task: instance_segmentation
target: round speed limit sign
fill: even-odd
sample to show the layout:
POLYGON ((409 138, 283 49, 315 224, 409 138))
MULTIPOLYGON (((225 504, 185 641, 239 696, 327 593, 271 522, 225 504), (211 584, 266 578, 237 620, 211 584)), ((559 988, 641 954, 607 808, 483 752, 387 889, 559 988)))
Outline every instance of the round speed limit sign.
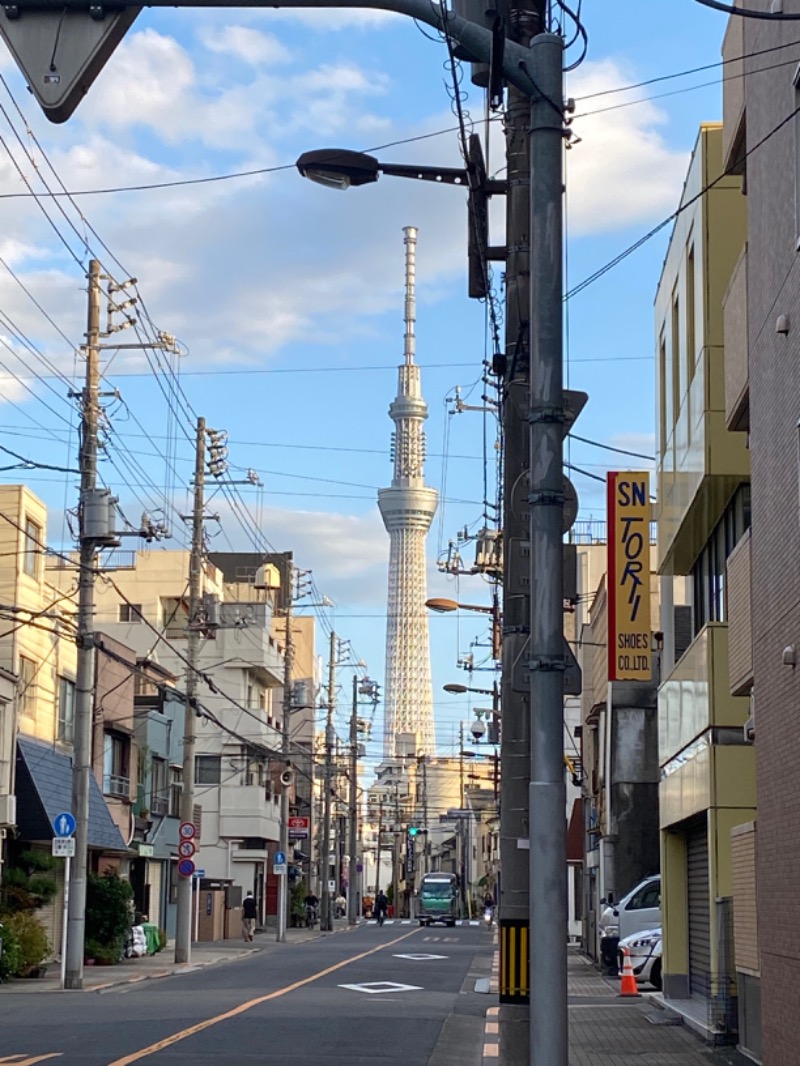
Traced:
POLYGON ((179 829, 179 834, 182 840, 190 840, 194 838, 196 834, 196 832, 194 824, 190 822, 181 822, 179 829))
POLYGON ((178 846, 178 851, 181 858, 191 858, 195 853, 196 849, 193 840, 182 840, 178 846))

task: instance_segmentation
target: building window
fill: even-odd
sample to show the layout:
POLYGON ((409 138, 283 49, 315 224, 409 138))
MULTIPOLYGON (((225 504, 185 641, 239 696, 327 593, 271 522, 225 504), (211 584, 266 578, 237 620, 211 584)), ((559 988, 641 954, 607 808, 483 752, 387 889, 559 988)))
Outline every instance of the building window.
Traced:
POLYGON ((130 752, 130 739, 122 734, 107 732, 104 736, 103 769, 103 790, 106 795, 130 798, 129 760, 130 752))
POLYGON ((141 623, 143 619, 142 616, 142 604, 129 604, 125 603, 119 605, 118 621, 126 623, 141 623))
POLYGON ((66 743, 72 743, 74 734, 75 682, 62 676, 59 680, 58 701, 58 739, 66 743))
POLYGON ((671 368, 672 390, 672 424, 676 425, 679 419, 681 403, 681 360, 680 327, 680 307, 679 298, 677 293, 673 296, 672 311, 671 338, 671 368))
POLYGON ((19 663, 17 697, 19 715, 33 717, 35 711, 36 695, 36 682, 37 666, 33 660, 20 654, 19 663))
POLYGON ((668 414, 667 380, 667 355, 665 338, 662 332, 659 345, 659 394, 658 398, 659 406, 659 427, 660 456, 666 454, 666 446, 669 433, 667 424, 668 414))
POLYGON ((170 768, 169 817, 181 818, 181 805, 183 789, 183 771, 181 767, 172 766, 170 768))
POLYGON ((686 345, 685 358, 687 391, 694 375, 696 348, 695 288, 696 283, 695 270, 695 255, 694 244, 691 243, 688 250, 686 265, 686 299, 685 303, 686 313, 685 327, 686 331, 686 345))
POLYGON ((726 562, 736 545, 749 528, 751 523, 750 484, 744 484, 739 487, 729 503, 692 569, 694 600, 694 630, 695 636, 709 622, 724 622, 727 617, 726 592, 726 562))
POLYGON ((25 520, 23 567, 24 573, 34 579, 38 578, 39 566, 39 560, 42 549, 42 527, 29 518, 25 520))
POLYGON ((165 759, 153 756, 152 760, 151 773, 151 795, 150 810, 152 814, 162 816, 167 814, 169 807, 167 764, 165 759))
POLYGON ((195 784, 219 785, 221 781, 221 756, 217 755, 200 755, 195 757, 195 784))

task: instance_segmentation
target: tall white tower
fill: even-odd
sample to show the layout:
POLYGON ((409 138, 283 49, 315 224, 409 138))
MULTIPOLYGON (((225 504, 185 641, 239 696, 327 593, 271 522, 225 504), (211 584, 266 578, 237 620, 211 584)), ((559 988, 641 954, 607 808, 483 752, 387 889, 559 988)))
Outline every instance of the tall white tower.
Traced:
POLYGON ((416 741, 416 754, 433 753, 435 748, 428 620, 425 606, 426 594, 425 539, 437 507, 437 492, 424 483, 425 437, 423 426, 429 411, 421 395, 420 369, 415 363, 415 281, 417 228, 405 227, 406 273, 404 361, 398 370, 398 392, 388 412, 395 425, 392 441, 393 477, 391 487, 379 490, 378 501, 383 521, 390 537, 385 687, 384 759, 392 759, 397 753, 397 739, 400 734, 414 734, 416 741))

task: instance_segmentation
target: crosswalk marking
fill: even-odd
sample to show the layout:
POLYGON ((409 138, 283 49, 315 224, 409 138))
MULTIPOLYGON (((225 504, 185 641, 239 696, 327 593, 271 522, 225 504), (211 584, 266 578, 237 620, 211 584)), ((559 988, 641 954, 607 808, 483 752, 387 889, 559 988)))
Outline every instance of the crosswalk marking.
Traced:
POLYGON ((27 1057, 22 1054, 16 1054, 8 1056, 0 1057, 0 1064, 7 1064, 10 1066, 33 1066, 46 1060, 61 1057, 63 1053, 48 1053, 43 1055, 27 1057))
MULTIPOLYGON (((396 924, 405 926, 414 924, 419 920, 415 919, 384 919, 383 925, 390 926, 396 924)), ((481 925, 481 921, 473 919, 460 919, 455 921, 455 926, 464 926, 477 927, 481 925)), ((367 925, 377 925, 377 920, 373 918, 365 920, 367 925)))

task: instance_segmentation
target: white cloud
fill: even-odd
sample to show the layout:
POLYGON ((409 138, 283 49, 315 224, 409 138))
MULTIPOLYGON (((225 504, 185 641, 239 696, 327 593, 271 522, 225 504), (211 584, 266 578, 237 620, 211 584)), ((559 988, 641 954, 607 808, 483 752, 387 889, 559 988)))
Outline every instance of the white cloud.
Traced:
POLYGON ((199 37, 205 48, 212 52, 233 57, 255 66, 261 64, 284 64, 292 60, 292 52, 274 36, 249 27, 238 25, 229 25, 220 29, 207 27, 202 30, 199 37))
POLYGON ((609 59, 583 64, 569 79, 569 94, 578 100, 573 129, 581 141, 567 155, 570 228, 572 236, 604 232, 634 224, 671 211, 677 204, 688 161, 688 152, 671 148, 658 128, 667 122, 666 114, 652 103, 644 103, 596 114, 587 113, 618 105, 636 97, 630 92, 585 99, 634 80, 619 62, 609 59))

